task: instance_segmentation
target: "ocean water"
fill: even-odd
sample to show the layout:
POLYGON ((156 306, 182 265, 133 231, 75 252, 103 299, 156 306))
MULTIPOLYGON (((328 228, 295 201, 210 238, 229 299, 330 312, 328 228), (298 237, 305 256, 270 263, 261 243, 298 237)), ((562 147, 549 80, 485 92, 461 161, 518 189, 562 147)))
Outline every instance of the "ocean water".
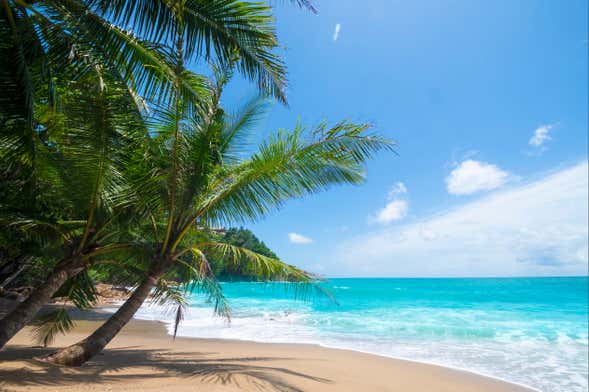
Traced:
MULTIPOLYGON (((191 306, 178 332, 180 336, 238 339, 270 342, 313 343, 459 368, 529 386, 545 392, 582 392, 588 389, 588 277, 572 277, 565 278, 406 279, 378 278, 333 279, 325 283, 340 304, 320 295, 312 295, 306 300, 294 300, 292 289, 280 284, 246 283, 223 283, 223 288, 232 308, 231 323, 212 315, 212 309, 203 296, 196 294, 190 298, 191 306)), ((145 305, 137 314, 138 318, 172 321, 160 307, 145 305)))

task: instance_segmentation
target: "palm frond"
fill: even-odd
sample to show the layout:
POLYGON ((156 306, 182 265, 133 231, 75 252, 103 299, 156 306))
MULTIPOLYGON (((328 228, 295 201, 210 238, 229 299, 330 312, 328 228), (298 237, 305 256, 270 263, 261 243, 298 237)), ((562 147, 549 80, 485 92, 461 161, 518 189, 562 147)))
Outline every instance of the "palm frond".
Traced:
POLYGON ((237 162, 241 154, 246 153, 248 146, 247 139, 251 134, 255 127, 265 115, 269 107, 269 102, 264 96, 258 96, 253 98, 243 106, 240 110, 229 116, 224 121, 223 134, 221 137, 221 143, 219 148, 225 159, 231 164, 237 162))
POLYGON ((220 226, 242 222, 246 219, 258 219, 274 209, 281 207, 286 200, 314 193, 337 184, 358 184, 364 181, 364 163, 378 151, 392 149, 393 145, 392 141, 366 132, 370 126, 342 122, 330 128, 322 124, 309 133, 299 126, 291 133, 280 131, 260 146, 259 151, 248 160, 227 169, 218 171, 199 201, 191 221, 200 219, 210 227, 220 226))
POLYGON ((317 14, 318 12, 317 8, 314 6, 313 1, 309 0, 282 0, 281 2, 283 3, 288 2, 296 5, 301 8, 305 9, 313 13, 313 14, 317 14))
POLYGON ((211 241, 200 244, 200 247, 204 252, 213 254, 217 256, 227 264, 241 265, 245 274, 261 280, 272 280, 296 282, 312 282, 317 280, 316 277, 291 265, 285 263, 278 259, 265 256, 245 248, 218 241, 211 241))
POLYGON ((50 240, 55 240, 59 239, 65 242, 70 242, 76 236, 81 234, 81 229, 86 223, 86 221, 76 221, 72 222, 66 221, 47 221, 34 216, 28 217, 9 210, 0 209, 0 224, 19 230, 25 236, 41 236, 50 240))
POLYGON ((152 295, 153 300, 156 304, 170 307, 174 314, 174 329, 173 338, 176 338, 179 325, 183 320, 188 302, 186 298, 186 290, 181 288, 176 282, 169 282, 162 279, 158 283, 152 295))
POLYGON ((186 289, 188 293, 196 292, 205 294, 208 301, 213 303, 215 314, 222 316, 230 320, 231 313, 229 303, 224 295, 221 287, 213 273, 206 256, 198 247, 187 248, 184 257, 176 257, 177 264, 180 268, 180 272, 182 276, 182 282, 185 282, 186 289))
POLYGON ((44 314, 38 317, 35 321, 31 333, 37 343, 45 347, 53 343, 55 337, 59 334, 65 334, 73 328, 74 324, 66 308, 64 307, 44 314))
MULTIPOLYGON (((243 75, 257 83, 260 89, 285 102, 286 70, 283 62, 274 51, 278 46, 270 5, 260 2, 246 2, 235 0, 188 0, 181 3, 171 3, 159 0, 115 0, 103 1, 93 0, 89 2, 90 9, 99 10, 100 15, 111 18, 116 25, 132 25, 137 34, 152 42, 169 43, 179 35, 182 35, 183 51, 189 61, 195 61, 203 58, 207 60, 215 59, 224 65, 232 63, 237 59, 237 67, 243 75)), ((303 5, 308 0, 299 0, 303 5)))
POLYGON ((200 56, 203 52, 206 59, 210 58, 213 53, 221 64, 230 64, 234 62, 237 54, 237 68, 245 77, 256 81, 261 91, 265 91, 285 103, 286 71, 284 63, 273 51, 278 45, 271 9, 267 4, 229 0, 219 1, 195 0, 187 0, 181 17, 186 26, 186 53, 188 57, 200 56))
POLYGON ((90 309, 97 298, 97 292, 94 283, 87 270, 84 270, 75 276, 69 279, 54 295, 55 298, 64 297, 72 301, 76 307, 83 310, 90 309))
POLYGON ((292 290, 294 299, 309 300, 315 296, 319 296, 324 297, 337 304, 337 302, 331 292, 321 285, 321 279, 317 276, 286 263, 278 259, 262 255, 246 248, 233 245, 219 241, 209 241, 198 245, 205 253, 214 255, 220 260, 225 263, 240 267, 240 273, 244 275, 252 277, 261 281, 266 281, 277 282, 283 284, 286 291, 292 290))

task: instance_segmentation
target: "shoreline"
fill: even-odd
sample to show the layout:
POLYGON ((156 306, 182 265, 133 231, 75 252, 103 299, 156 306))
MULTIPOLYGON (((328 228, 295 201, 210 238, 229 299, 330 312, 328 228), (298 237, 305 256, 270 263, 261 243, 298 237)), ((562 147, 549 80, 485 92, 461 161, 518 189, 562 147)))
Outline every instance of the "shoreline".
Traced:
MULTIPOLYGON (((180 338, 215 341, 242 342, 261 344, 268 344, 301 345, 312 346, 336 350, 349 351, 369 355, 377 356, 383 358, 407 362, 424 365, 439 367, 456 371, 469 373, 478 376, 491 379, 521 387, 534 392, 542 392, 541 390, 532 386, 510 380, 497 376, 487 374, 466 368, 422 360, 418 360, 410 358, 362 350, 350 347, 345 347, 317 342, 298 342, 286 341, 282 342, 278 341, 273 342, 260 340, 233 338, 214 338, 176 335, 180 338)), ((125 301, 119 301, 108 304, 105 304, 95 308, 96 311, 105 314, 113 314, 108 310, 119 306, 125 301)), ((167 336, 172 337, 174 336, 168 332, 168 327, 171 323, 167 321, 133 317, 138 320, 160 324, 164 326, 167 336)))
MULTIPOLYGON (((259 340, 232 338, 210 338, 202 337, 182 336, 178 335, 179 338, 214 341, 243 342, 257 344, 299 345, 324 348, 332 350, 336 350, 347 351, 380 357, 397 361, 403 361, 417 364, 437 367, 471 374, 482 377, 491 379, 521 387, 533 392, 542 392, 540 389, 521 383, 495 376, 486 374, 472 370, 455 366, 419 360, 403 357, 367 351, 362 350, 349 347, 343 347, 321 343, 295 342, 271 342, 259 340)), ((169 322, 158 320, 135 319, 165 325, 167 336, 173 337, 167 330, 169 322)))
MULTIPOLYGON (((178 338, 212 341, 241 342, 256 344, 285 345, 298 345, 322 348, 333 350, 346 351, 389 359, 397 361, 402 361, 422 365, 433 366, 460 372, 468 373, 477 376, 491 379, 523 388, 530 391, 538 392, 542 392, 541 390, 531 386, 502 378, 486 374, 465 368, 437 363, 390 355, 360 350, 355 348, 334 346, 322 343, 288 342, 268 342, 260 340, 256 340, 232 338, 210 338, 183 336, 178 336, 178 338)), ((143 321, 164 324, 167 328, 167 322, 156 320, 149 320, 139 319, 143 321)), ((168 336, 172 337, 172 335, 166 332, 168 336)))
MULTIPOLYGON (((233 339, 178 337, 173 340, 164 321, 134 319, 110 344, 105 352, 82 368, 61 368, 31 360, 33 354, 42 354, 52 350, 37 347, 31 348, 30 327, 18 334, 0 354, 0 380, 4 380, 0 390, 12 391, 44 389, 48 383, 64 391, 121 390, 156 390, 168 386, 173 390, 193 390, 196 381, 202 391, 272 390, 285 391, 333 391, 380 390, 419 391, 423 390, 456 392, 479 391, 530 392, 536 389, 465 370, 341 348, 333 348, 313 343, 270 343, 233 339), (49 381, 44 379, 56 369, 60 371, 49 381), (107 376, 96 378, 96 371, 107 376)), ((78 315, 75 330, 65 336, 58 337, 52 347, 60 347, 75 342, 97 327, 101 319, 109 314, 103 310, 98 310, 89 315, 78 315)))
MULTIPOLYGON (((542 392, 541 390, 531 386, 513 381, 509 380, 503 378, 482 373, 472 370, 449 365, 417 360, 409 358, 383 354, 351 348, 346 348, 328 345, 320 343, 310 343, 310 345, 336 350, 339 350, 355 352, 363 354, 372 355, 384 358, 389 359, 431 366, 439 367, 456 371, 468 373, 478 376, 491 379, 521 387, 534 392, 542 392)), ((243 340, 254 343, 264 343, 266 342, 257 341, 243 340)), ((291 344, 307 344, 305 343, 288 343, 291 344)))
MULTIPOLYGON (((429 362, 425 360, 418 360, 406 357, 397 356, 347 347, 334 345, 318 342, 268 341, 251 339, 229 338, 217 338, 177 335, 178 338, 194 339, 201 340, 217 341, 240 342, 259 344, 301 345, 319 347, 329 349, 347 351, 359 353, 399 361, 404 361, 417 364, 439 367, 456 371, 463 372, 486 378, 488 378, 521 387, 534 392, 542 392, 541 390, 532 386, 497 376, 491 375, 474 370, 451 365, 433 362, 429 362)), ((168 327, 171 323, 167 321, 143 318, 135 318, 133 319, 161 324, 165 327, 167 336, 174 336, 168 332, 168 327)), ((100 306, 99 311, 108 314, 112 313, 104 309, 111 308, 111 310, 113 305, 118 306, 123 302, 100 306)))

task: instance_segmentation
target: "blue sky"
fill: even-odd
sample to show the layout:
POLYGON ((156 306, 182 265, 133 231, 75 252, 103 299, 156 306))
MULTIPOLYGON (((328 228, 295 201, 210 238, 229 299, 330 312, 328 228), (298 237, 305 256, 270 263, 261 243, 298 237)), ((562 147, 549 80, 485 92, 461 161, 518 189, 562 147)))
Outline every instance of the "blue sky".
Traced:
MULTIPOLYGON (((376 131, 397 141, 397 154, 381 154, 368 165, 365 185, 341 187, 288 204, 280 211, 249 227, 286 261, 328 276, 495 276, 587 274, 588 35, 587 1, 463 1, 317 0, 318 16, 281 1, 275 4, 278 31, 289 70, 288 109, 275 103, 260 126, 260 136, 279 128, 293 128, 297 119, 310 126, 325 119, 334 122, 344 119, 373 123, 376 131)), ((252 86, 240 80, 233 82, 224 103, 232 106, 255 93, 252 86)))

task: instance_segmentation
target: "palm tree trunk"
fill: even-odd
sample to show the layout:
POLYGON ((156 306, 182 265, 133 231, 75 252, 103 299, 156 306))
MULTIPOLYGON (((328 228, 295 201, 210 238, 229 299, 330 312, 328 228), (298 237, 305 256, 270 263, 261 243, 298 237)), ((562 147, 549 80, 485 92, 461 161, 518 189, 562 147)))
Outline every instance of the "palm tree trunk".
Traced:
POLYGON ((0 349, 19 331, 26 325, 32 321, 42 306, 48 303, 57 290, 70 278, 76 275, 82 271, 84 267, 75 262, 69 262, 55 269, 40 286, 35 289, 28 297, 13 310, 0 320, 0 349))
POLYGON ((152 288, 155 287, 163 273, 164 269, 160 267, 151 270, 149 274, 137 288, 126 302, 100 327, 91 335, 83 340, 68 347, 59 350, 54 353, 38 359, 52 363, 69 366, 80 366, 103 350, 104 348, 130 320, 147 298, 152 288))
POLYGON ((0 284, 0 296, 4 290, 4 288, 10 284, 13 280, 27 268, 29 267, 31 262, 33 259, 32 255, 24 258, 22 261, 23 257, 17 260, 18 268, 5 279, 0 284))

